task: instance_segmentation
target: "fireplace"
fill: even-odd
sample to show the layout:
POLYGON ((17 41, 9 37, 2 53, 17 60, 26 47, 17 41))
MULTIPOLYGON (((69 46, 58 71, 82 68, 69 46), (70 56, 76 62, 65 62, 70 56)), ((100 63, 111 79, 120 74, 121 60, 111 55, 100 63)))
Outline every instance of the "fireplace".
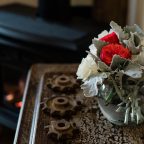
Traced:
MULTIPOLYGON (((13 129, 16 128, 19 111, 22 104, 22 95, 26 79, 27 73, 30 68, 33 64, 40 63, 80 63, 82 57, 87 56, 83 49, 87 50, 92 38, 97 36, 103 29, 109 29, 106 23, 106 20, 101 17, 103 11, 97 6, 102 5, 106 12, 108 7, 106 5, 104 6, 105 1, 96 0, 93 7, 89 6, 83 7, 78 6, 69 8, 69 3, 64 3, 68 6, 62 5, 67 8, 59 14, 64 14, 66 9, 69 12, 65 16, 70 18, 69 21, 63 21, 63 16, 61 20, 57 19, 57 15, 53 15, 54 13, 51 11, 55 10, 51 8, 47 9, 45 3, 49 2, 51 1, 41 0, 39 2, 40 7, 38 9, 25 6, 19 4, 15 4, 3 7, 2 10, 8 10, 10 13, 1 12, 0 15, 1 24, 0 25, 0 89, 1 93, 0 102, 0 113, 3 117, 3 119, 0 119, 0 123, 1 123, 13 129), (52 15, 45 15, 45 10, 50 11, 52 15), (50 30, 56 30, 53 31, 54 35, 50 37, 50 30), (28 16, 26 15, 31 15, 32 17, 28 16), (40 29, 40 35, 38 34, 40 29), (62 32, 59 31, 61 28, 62 32), (50 19, 52 21, 47 21, 50 19), (67 35, 63 34, 67 33, 67 35)), ((126 15, 122 17, 120 11, 116 19, 117 19, 123 23, 125 23, 126 19, 126 15)), ((121 10, 126 11, 125 3, 121 1, 121 10)), ((115 15, 112 13, 110 14, 114 17, 115 15)), ((107 17, 107 13, 105 13, 105 17, 107 17)), ((52 6, 53 4, 52 0, 51 2, 52 6)), ((66 0, 61 1, 66 2, 66 0)), ((108 5, 109 1, 107 0, 108 5)))
POLYGON ((0 119, 0 123, 1 123, 10 128, 15 129, 17 124, 18 117, 20 108, 22 104, 22 97, 24 89, 26 79, 28 71, 33 64, 40 63, 67 63, 80 62, 80 55, 84 55, 86 54, 81 52, 82 48, 87 48, 89 44, 88 42, 90 38, 87 32, 80 31, 73 28, 69 28, 58 24, 49 23, 42 21, 38 19, 33 20, 33 19, 28 17, 5 12, 1 12, 0 15, 1 22, 0 29, 0 74, 0 86, 1 90, 0 105, 0 113, 3 117, 3 119, 0 119), (46 34, 45 30, 46 31, 51 31, 56 32, 52 35, 56 37, 50 37, 50 33, 46 34), (39 31, 39 28, 41 28, 41 35, 38 35, 39 31), (64 32, 60 34, 59 30, 64 32), (18 20, 20 24, 17 24, 18 20), (65 35, 66 32, 69 35, 65 35))

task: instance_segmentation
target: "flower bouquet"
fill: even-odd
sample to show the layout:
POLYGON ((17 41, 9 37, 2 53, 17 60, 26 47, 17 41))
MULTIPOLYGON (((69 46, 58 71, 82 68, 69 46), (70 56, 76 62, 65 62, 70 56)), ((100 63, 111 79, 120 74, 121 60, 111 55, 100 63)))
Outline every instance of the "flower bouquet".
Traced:
POLYGON ((119 125, 126 124, 132 124, 134 123, 139 124, 144 122, 144 114, 143 110, 144 106, 144 48, 143 43, 144 37, 144 33, 138 25, 131 26, 127 26, 122 28, 115 22, 111 21, 110 24, 111 28, 109 32, 105 30, 100 34, 99 33, 98 38, 93 38, 91 46, 90 44, 87 57, 82 59, 82 61, 77 70, 77 75, 78 79, 82 79, 83 83, 81 86, 86 97, 98 96, 99 105, 103 114, 112 122, 119 125), (120 116, 121 120, 116 119, 120 116), (112 118, 114 114, 115 118, 112 118), (110 105, 110 110, 108 110, 110 105))

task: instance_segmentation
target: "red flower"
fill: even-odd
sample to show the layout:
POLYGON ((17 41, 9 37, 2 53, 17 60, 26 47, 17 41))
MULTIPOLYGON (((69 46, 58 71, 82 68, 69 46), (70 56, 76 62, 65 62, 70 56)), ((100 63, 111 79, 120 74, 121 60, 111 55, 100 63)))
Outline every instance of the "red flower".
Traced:
POLYGON ((119 40, 115 32, 113 32, 99 39, 102 41, 109 42, 110 43, 119 44, 119 40))
POLYGON ((100 56, 101 60, 107 64, 108 65, 110 65, 113 57, 115 54, 120 56, 121 57, 126 59, 130 59, 131 57, 131 53, 127 47, 126 49, 123 45, 117 44, 109 44, 105 46, 104 46, 101 51, 100 56))

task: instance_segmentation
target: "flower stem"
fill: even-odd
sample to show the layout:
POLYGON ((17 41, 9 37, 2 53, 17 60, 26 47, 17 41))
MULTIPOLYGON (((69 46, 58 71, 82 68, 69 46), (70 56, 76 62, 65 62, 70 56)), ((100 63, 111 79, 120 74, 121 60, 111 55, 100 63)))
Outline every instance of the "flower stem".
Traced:
POLYGON ((117 94, 118 94, 119 98, 124 102, 127 103, 127 100, 123 97, 121 92, 116 83, 112 76, 110 76, 110 80, 111 79, 117 94))

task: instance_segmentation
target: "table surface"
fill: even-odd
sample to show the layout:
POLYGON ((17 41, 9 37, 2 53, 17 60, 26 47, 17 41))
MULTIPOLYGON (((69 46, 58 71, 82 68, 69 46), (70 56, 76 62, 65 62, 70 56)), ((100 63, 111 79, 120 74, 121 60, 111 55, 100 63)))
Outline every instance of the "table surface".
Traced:
MULTIPOLYGON (((143 124, 135 127, 125 126, 118 126, 114 125, 107 120, 105 118, 101 113, 98 107, 97 103, 94 103, 94 99, 89 98, 90 103, 92 103, 91 107, 92 106, 94 105, 95 109, 95 113, 88 112, 83 114, 83 118, 79 120, 79 125, 81 133, 81 138, 79 142, 79 143, 84 144, 105 144, 103 143, 112 144, 143 144, 144 142, 144 126, 143 124)), ((16 133, 15 136, 14 144, 26 144, 30 143, 30 137, 32 126, 34 111, 35 104, 36 100, 36 90, 40 81, 42 75, 46 73, 53 72, 57 73, 58 72, 76 72, 78 66, 77 64, 55 65, 38 64, 33 66, 29 72, 26 85, 23 101, 23 106, 20 113, 19 120, 16 133)), ((44 143, 47 143, 52 144, 48 141, 44 143)))
POLYGON ((76 64, 64 65, 58 64, 52 65, 54 64, 49 65, 45 64, 37 64, 32 66, 28 73, 27 78, 25 89, 23 97, 23 105, 20 112, 19 117, 19 118, 16 131, 14 140, 14 144, 28 144, 29 142, 31 127, 32 123, 32 119, 33 115, 35 102, 36 98, 36 91, 38 87, 39 82, 41 78, 45 73, 50 72, 58 72, 63 71, 68 72, 72 70, 76 70, 77 69, 77 65, 76 64))

